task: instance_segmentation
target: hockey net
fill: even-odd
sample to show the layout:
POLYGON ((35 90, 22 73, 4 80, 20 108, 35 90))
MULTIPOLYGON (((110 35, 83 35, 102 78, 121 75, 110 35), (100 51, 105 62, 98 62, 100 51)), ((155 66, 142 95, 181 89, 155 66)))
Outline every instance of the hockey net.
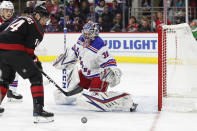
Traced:
POLYGON ((184 112, 197 111, 197 43, 193 36, 190 28, 188 24, 181 24, 177 25, 164 25, 159 28, 158 35, 158 110, 161 111, 161 110, 170 111, 184 112))

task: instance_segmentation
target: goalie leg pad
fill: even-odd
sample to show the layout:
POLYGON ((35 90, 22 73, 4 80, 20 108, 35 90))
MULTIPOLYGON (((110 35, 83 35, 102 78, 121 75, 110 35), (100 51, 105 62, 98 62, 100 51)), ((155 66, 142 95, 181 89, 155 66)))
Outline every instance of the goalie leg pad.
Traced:
POLYGON ((75 66, 70 70, 68 70, 67 78, 66 82, 67 80, 67 91, 71 91, 78 87, 78 84, 80 81, 78 70, 78 68, 79 67, 75 66))
POLYGON ((60 90, 55 90, 53 94, 54 96, 55 103, 59 105, 71 105, 75 103, 76 101, 76 95, 72 96, 68 96, 70 97, 64 95, 60 90))
POLYGON ((130 94, 117 92, 111 92, 113 91, 103 93, 99 92, 95 93, 87 92, 88 91, 84 92, 80 95, 77 98, 77 107, 80 109, 86 110, 101 111, 132 111, 136 109, 137 105, 134 104, 130 94))

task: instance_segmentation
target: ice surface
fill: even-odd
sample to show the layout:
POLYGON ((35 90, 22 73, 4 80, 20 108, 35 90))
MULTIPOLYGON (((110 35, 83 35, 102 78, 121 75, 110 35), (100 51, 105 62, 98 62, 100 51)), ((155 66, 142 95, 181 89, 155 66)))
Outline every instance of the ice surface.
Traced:
MULTIPOLYGON (((119 63, 118 65, 123 72, 123 76, 121 84, 110 90, 117 91, 121 91, 128 92, 133 95, 134 102, 139 104, 137 108, 136 112, 97 112, 78 110, 75 105, 66 106, 64 105, 55 105, 53 98, 53 91, 57 88, 51 84, 45 86, 45 107, 47 111, 55 112, 55 122, 51 123, 39 124, 33 124, 32 109, 33 109, 31 93, 30 92, 30 85, 28 80, 19 79, 19 85, 18 92, 24 96, 23 102, 15 104, 7 103, 5 98, 2 105, 5 109, 4 114, 0 118, 0 131, 176 131, 196 131, 197 113, 181 113, 165 112, 157 113, 157 65, 153 64, 123 64, 119 63), (83 116, 87 117, 88 121, 86 124, 81 123, 81 119, 83 116)), ((50 76, 60 85, 61 83, 61 72, 53 68, 50 63, 43 63, 44 69, 46 73, 50 76)))

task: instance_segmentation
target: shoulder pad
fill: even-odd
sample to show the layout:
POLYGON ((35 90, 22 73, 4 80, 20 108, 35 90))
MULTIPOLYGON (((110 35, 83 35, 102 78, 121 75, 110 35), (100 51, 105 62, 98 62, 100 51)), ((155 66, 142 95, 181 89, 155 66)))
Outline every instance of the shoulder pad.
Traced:
POLYGON ((82 35, 78 38, 77 43, 77 44, 82 45, 83 45, 84 40, 85 41, 82 35))
POLYGON ((105 42, 98 36, 93 42, 91 45, 93 47, 98 50, 99 50, 103 47, 106 46, 105 42))

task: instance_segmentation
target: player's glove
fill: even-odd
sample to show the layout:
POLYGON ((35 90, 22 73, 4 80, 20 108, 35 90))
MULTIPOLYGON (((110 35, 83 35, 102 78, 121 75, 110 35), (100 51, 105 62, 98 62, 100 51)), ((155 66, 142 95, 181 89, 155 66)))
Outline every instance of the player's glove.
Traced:
POLYGON ((53 66, 58 69, 62 69, 61 70, 65 68, 69 70, 74 68, 76 64, 77 60, 77 58, 75 54, 70 48, 66 48, 65 52, 63 53, 65 54, 61 54, 58 58, 53 61, 53 66))
POLYGON ((37 56, 35 56, 35 58, 33 60, 34 62, 37 66, 40 71, 42 71, 43 67, 42 69, 42 65, 37 56))

